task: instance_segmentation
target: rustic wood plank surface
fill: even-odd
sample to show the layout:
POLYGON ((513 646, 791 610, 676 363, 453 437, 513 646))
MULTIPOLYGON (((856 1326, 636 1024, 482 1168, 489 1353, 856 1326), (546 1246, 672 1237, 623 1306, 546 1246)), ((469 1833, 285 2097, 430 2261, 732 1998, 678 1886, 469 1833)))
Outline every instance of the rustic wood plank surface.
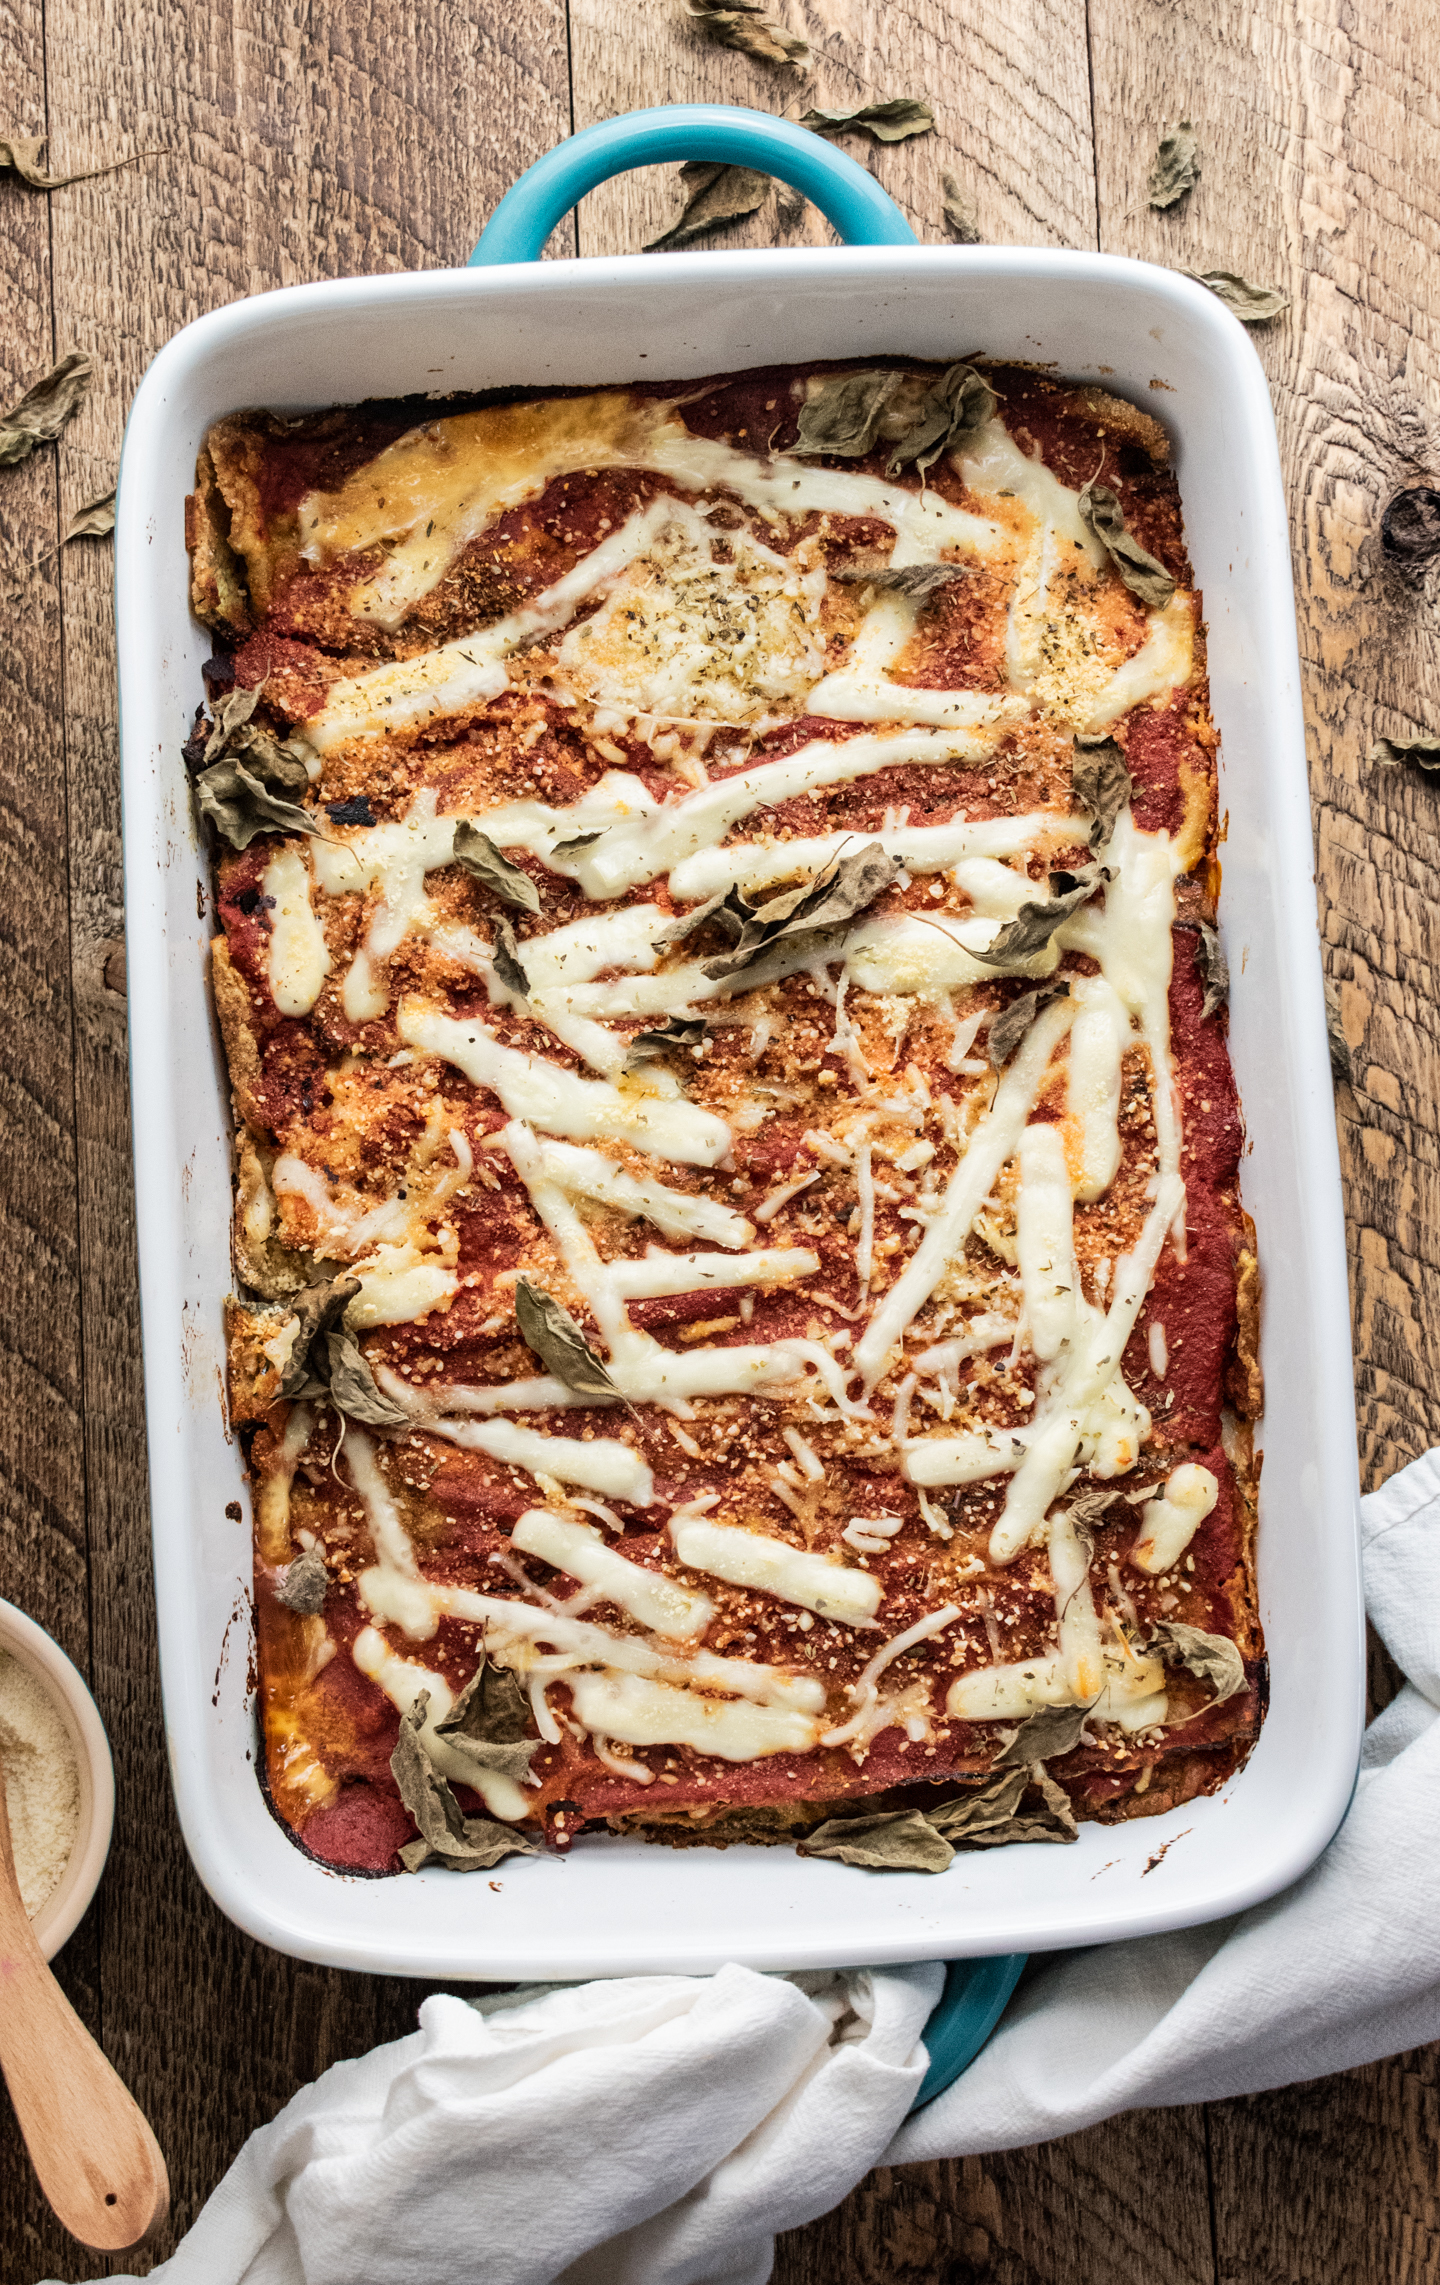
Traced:
MULTIPOLYGON (((1440 65, 1423 0, 1337 15, 1301 0, 1014 0, 771 0, 813 49, 804 71, 773 70, 701 42, 676 0, 338 0, 324 9, 265 0, 17 0, 0 18, 6 127, 50 134, 58 167, 160 144, 164 156, 49 197, 0 183, 3 383, 14 394, 72 344, 97 356, 97 386, 61 446, 0 477, 6 735, 0 762, 0 1213, 10 1273, 0 1300, 0 1589, 30 1608, 90 1673, 115 1746, 121 1800, 115 1851, 98 1902, 61 1962, 67 1989, 148 2108, 170 2161, 176 2201, 167 2252, 246 2135, 329 2063, 409 2029, 422 1986, 338 1974, 281 1959, 237 1935, 201 1893, 179 1843, 165 1777, 151 1604, 124 1061, 124 986, 109 548, 83 541, 34 571, 73 507, 110 481, 128 400, 150 356, 188 319, 243 294, 314 277, 460 261, 508 181, 573 127, 641 104, 701 98, 788 112, 924 94, 938 113, 935 135, 887 149, 848 139, 928 240, 942 239, 942 174, 966 186, 987 240, 1106 248, 1285 284, 1295 308, 1258 341, 1275 394, 1295 529, 1325 943, 1357 1074, 1338 1101, 1351 1222, 1362 1460, 1371 1483, 1438 1438, 1439 1056, 1428 921, 1440 841, 1434 787, 1363 763, 1372 735, 1440 721, 1440 652, 1433 604, 1381 563, 1379 513, 1396 488, 1436 472, 1440 65), (1187 207, 1155 217, 1143 181, 1159 127, 1188 113, 1202 130, 1207 170, 1187 207)), ((1403 2285, 1436 2275, 1435 2052, 1275 2095, 1120 2120, 1037 2151, 876 2173, 830 2216, 781 2243, 782 2285, 989 2280, 1026 2285, 1150 2276, 1166 2285, 1263 2285, 1320 2278, 1403 2285)), ((0 2117, 0 2282, 103 2276, 116 2268, 69 2245, 38 2203, 6 2109, 0 2117)), ((673 170, 654 170, 594 193, 549 251, 635 251, 678 211, 673 170)), ((721 243, 825 242, 829 230, 811 210, 773 201, 721 243)))

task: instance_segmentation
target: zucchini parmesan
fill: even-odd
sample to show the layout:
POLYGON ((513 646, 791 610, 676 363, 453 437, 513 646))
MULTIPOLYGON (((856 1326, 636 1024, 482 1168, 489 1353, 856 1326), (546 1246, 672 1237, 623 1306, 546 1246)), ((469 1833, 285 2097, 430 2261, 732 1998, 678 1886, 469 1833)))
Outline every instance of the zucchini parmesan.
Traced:
POLYGON ((1265 1668, 1253 1588, 1259 1292, 1216 928, 1216 773, 1201 620, 1163 428, 1128 402, 1011 366, 878 361, 661 386, 233 415, 210 430, 186 513, 194 608, 216 642, 185 759, 215 853, 212 976, 236 1116, 229 1403, 252 1483, 263 1777, 276 1814, 316 1859, 359 1872, 471 1868, 626 1832, 674 1844, 787 1841, 861 1867, 943 1871, 958 1848, 1071 1841, 1081 1820, 1149 1815, 1216 1789, 1242 1765, 1264 1716, 1265 1668))

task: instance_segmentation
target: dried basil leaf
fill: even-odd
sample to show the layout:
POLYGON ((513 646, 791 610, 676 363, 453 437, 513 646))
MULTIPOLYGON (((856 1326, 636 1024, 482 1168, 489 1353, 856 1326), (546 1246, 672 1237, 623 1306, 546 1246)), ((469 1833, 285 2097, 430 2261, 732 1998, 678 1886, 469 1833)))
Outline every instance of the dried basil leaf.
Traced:
POLYGON ((418 1827, 420 1839, 404 1846, 399 1853, 405 1868, 413 1873, 432 1861, 459 1872, 488 1870, 512 1853, 536 1854, 536 1844, 516 1828, 484 1817, 465 1817, 448 1782, 436 1770, 421 1739, 430 1693, 420 1692, 412 1709, 403 1716, 390 1766, 403 1803, 418 1827))
POLYGON ((682 940, 707 921, 715 918, 733 942, 754 910, 733 883, 729 888, 717 892, 687 913, 676 917, 652 938, 652 942, 657 946, 682 940))
POLYGON ((285 1607, 298 1615, 310 1616, 318 1614, 323 1607, 328 1589, 328 1573, 324 1558, 317 1546, 304 1552, 289 1565, 282 1581, 276 1590, 276 1599, 285 1607))
POLYGON ((808 42, 761 12, 761 0, 687 0, 687 12, 705 37, 761 61, 780 64, 795 64, 810 54, 808 42))
POLYGON ((1111 488, 1092 481, 1083 486, 1077 501, 1082 522, 1105 548, 1127 588, 1152 609, 1165 609, 1176 592, 1175 582, 1164 566, 1129 533, 1118 497, 1111 488))
POLYGON ((1408 761, 1427 774, 1440 773, 1440 736, 1428 734, 1413 738, 1382 737, 1374 741, 1369 749, 1367 759, 1373 766, 1397 766, 1408 761))
POLYGON ((797 1853, 805 1857, 826 1858, 870 1870, 897 1870, 936 1873, 944 1871, 953 1860, 954 1850, 927 1816, 914 1809, 827 1820, 798 1842, 797 1853))
POLYGON ((1111 838, 1120 810, 1131 800, 1134 788, 1123 750, 1112 737, 1075 737, 1072 782, 1074 800, 1093 818, 1088 841, 1097 856, 1111 838))
POLYGON ((552 844, 550 855, 567 859, 596 843, 601 837, 602 829, 595 829, 552 844))
POLYGON ((799 456, 830 455, 844 457, 864 456, 875 448, 882 418, 906 376, 897 371, 862 371, 828 379, 808 397, 800 412, 795 450, 799 456))
POLYGON ((863 129, 880 142, 892 143, 934 130, 934 112, 928 103, 920 99, 890 99, 847 111, 827 111, 812 108, 800 117, 799 126, 827 136, 863 129))
POLYGON ((871 586, 879 591, 899 593, 922 602, 960 579, 971 576, 974 566, 943 562, 899 567, 883 566, 870 570, 847 568, 838 571, 833 575, 839 583, 871 586))
POLYGON ((1043 1007, 1055 999, 1069 994, 1069 983, 1062 982, 1027 992, 1012 1000, 990 1023, 986 1050, 992 1068, 998 1071, 1008 1062, 1043 1007))
POLYGON ((33 189, 50 191, 116 171, 150 155, 161 155, 159 146, 107 162, 100 166, 65 175, 50 175, 40 161, 48 137, 27 137, 13 134, 0 139, 0 174, 11 172, 33 189))
POLYGON ((1336 1082, 1354 1087, 1354 1066, 1352 1050, 1345 1036, 1338 991, 1327 978, 1324 986, 1328 1043, 1333 1078, 1336 1082))
POLYGON ((193 783, 201 819, 208 818, 221 838, 238 850, 245 850, 259 834, 271 831, 317 833, 321 830, 313 813, 271 794, 263 782, 231 757, 211 765, 193 783))
POLYGON ((785 892, 757 909, 747 917, 733 951, 705 963, 704 972, 712 981, 737 976, 773 945, 847 927, 889 887, 903 869, 900 860, 891 856, 875 841, 825 871, 806 887, 785 892))
POLYGON ((513 1673, 492 1664, 482 1655, 481 1664, 448 1713, 434 1723, 435 1735, 478 1770, 500 1773, 518 1784, 526 1778, 540 1741, 534 1734, 528 1696, 513 1673))
POLYGON ((1167 1664, 1183 1666, 1197 1676, 1212 1683, 1215 1694, 1211 1704, 1219 1705, 1246 1687, 1244 1660, 1238 1646, 1229 1639, 1179 1622, 1160 1621, 1153 1627, 1146 1649, 1167 1664))
POLYGON ((523 999, 528 999, 530 991, 529 978, 520 958, 513 929, 507 920, 502 919, 497 924, 495 945, 492 955, 492 963, 496 976, 505 989, 523 999))
POLYGON ((27 460, 37 444, 56 440, 78 409, 90 387, 95 368, 91 357, 77 349, 68 354, 0 417, 0 466, 15 466, 27 460))
POLYGON ((410 1415, 380 1391, 360 1348, 356 1333, 345 1326, 327 1332, 325 1337, 330 1398, 336 1408, 349 1417, 368 1425, 379 1427, 403 1426, 410 1415))
POLYGON ((507 905, 538 915, 542 904, 536 885, 526 872, 507 858, 486 834, 467 820, 461 820, 456 827, 454 839, 454 861, 507 905))
POLYGON ((1074 1501, 1067 1512, 1073 1528, 1087 1536, 1093 1528, 1103 1521, 1107 1511, 1124 1496, 1118 1489, 1100 1488, 1087 1491, 1074 1501))
POLYGON ((687 161, 679 169, 680 184, 688 196, 676 221, 661 235, 644 246, 644 251, 663 251, 680 249, 716 227, 748 216, 761 206, 770 188, 770 177, 754 170, 715 162, 687 161))
POLYGON ((551 1374, 574 1393, 604 1402, 622 1396, 603 1363, 591 1349, 579 1326, 564 1308, 548 1294, 523 1278, 516 1284, 516 1314, 522 1338, 551 1374))
POLYGON ((1291 297, 1278 289, 1258 286, 1237 273, 1225 271, 1199 272, 1187 269, 1181 273, 1204 285, 1243 323, 1254 325, 1269 323, 1291 306, 1291 297))
POLYGON ((953 451, 965 438, 977 434, 994 416, 997 400, 987 381, 969 365, 958 363, 948 368, 920 399, 905 432, 896 440, 886 471, 893 476, 899 468, 913 461, 922 476, 944 452, 953 451))
POLYGON ((1006 923, 986 950, 971 950, 971 956, 984 965, 997 968, 1010 967, 1043 953, 1061 923, 1094 895, 1097 889, 1110 877, 1103 868, 1088 866, 1079 876, 1056 872, 1050 876, 1051 894, 1045 902, 1026 901, 1013 921, 1006 923))
POLYGON ((1422 585, 1429 567, 1440 552, 1440 490, 1422 484, 1402 490, 1388 502, 1381 519, 1382 550, 1410 585, 1422 585))
POLYGON ((1202 1020, 1210 1020, 1228 1004, 1230 980, 1228 963, 1215 929, 1206 922, 1198 922, 1195 965, 1203 983, 1202 1020))
POLYGON ((993 1768, 1018 1766, 1026 1768, 1069 1753, 1080 1743, 1087 1707, 1044 1707, 1023 1720, 1010 1741, 995 1758, 993 1768))
POLYGON ((1201 175, 1201 156, 1192 123, 1186 118, 1161 138, 1148 180, 1147 193, 1149 204, 1153 209, 1164 210, 1176 204, 1194 188, 1201 175))
POLYGON ((77 509, 67 525, 62 545, 74 539, 86 537, 104 537, 113 533, 115 524, 116 489, 113 485, 107 493, 77 509))
POLYGON ((998 1781, 981 1792, 928 1812, 931 1821, 955 1844, 973 1847, 992 1847, 1031 1842, 1067 1842, 1076 1839, 1078 1830, 1067 1795, 1038 1762, 1008 1770, 998 1781), (1025 1808, 1023 1796, 1033 1786, 1041 1793, 1041 1805, 1025 1808))
POLYGON ((942 174, 943 205, 943 220, 958 244, 982 244, 978 226, 978 206, 973 194, 963 187, 952 174, 942 174))
POLYGON ((639 1032, 631 1041, 626 1060, 630 1067, 641 1066, 677 1049, 691 1049, 699 1045, 705 1037, 706 1027, 703 1019, 672 1018, 663 1026, 639 1032))
POLYGON ((347 1306, 361 1291, 360 1281, 352 1276, 308 1284, 297 1293, 291 1306, 296 1328, 281 1377, 280 1394, 287 1399, 298 1398, 311 1376, 311 1352, 317 1340, 337 1326, 347 1306))

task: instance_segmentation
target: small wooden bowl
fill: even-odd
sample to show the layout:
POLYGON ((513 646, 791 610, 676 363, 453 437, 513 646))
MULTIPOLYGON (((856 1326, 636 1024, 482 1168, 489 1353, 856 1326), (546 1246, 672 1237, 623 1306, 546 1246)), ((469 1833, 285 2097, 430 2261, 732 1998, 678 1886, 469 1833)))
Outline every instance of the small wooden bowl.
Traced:
POLYGON ((71 1660, 36 1622, 14 1606, 0 1598, 0 1651, 12 1655, 43 1687, 62 1717, 74 1751, 79 1779, 80 1809, 75 1842, 62 1877, 31 1923, 46 1961, 51 1960, 74 1932, 94 1896, 108 1856, 114 1817, 113 1767, 106 1732, 88 1688, 71 1660))

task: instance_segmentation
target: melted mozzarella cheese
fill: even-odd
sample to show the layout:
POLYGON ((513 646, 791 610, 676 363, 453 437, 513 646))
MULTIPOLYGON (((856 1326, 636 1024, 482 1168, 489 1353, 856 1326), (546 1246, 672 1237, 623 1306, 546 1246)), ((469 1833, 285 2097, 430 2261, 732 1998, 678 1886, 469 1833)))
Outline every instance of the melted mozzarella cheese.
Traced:
POLYGON ((818 717, 846 721, 896 722, 975 728, 1023 719, 1029 710, 1028 700, 967 689, 950 690, 892 682, 886 670, 894 664, 914 634, 916 617, 915 603, 901 594, 884 594, 866 615, 844 664, 810 690, 807 710, 818 717))
MULTIPOLYGON (((958 818, 945 825, 884 830, 870 837, 915 875, 954 868, 963 887, 958 868, 965 859, 997 859, 1084 843, 1089 821, 1042 811, 975 821, 958 818)), ((702 900, 734 884, 749 891, 825 870, 855 845, 855 835, 834 834, 809 838, 728 845, 703 851, 678 863, 671 871, 668 884, 672 897, 684 903, 702 900)), ((1027 881, 1023 888, 1033 896, 1035 887, 1027 881)))
POLYGON ((378 1615, 399 1625, 412 1639, 423 1640, 434 1634, 436 1618, 429 1588, 421 1576, 411 1540, 376 1458, 374 1445, 364 1430, 347 1422, 344 1440, 345 1457, 351 1478, 364 1506, 377 1562, 358 1576, 357 1587, 362 1601, 378 1615))
POLYGON ((620 1634, 582 1618, 460 1588, 437 1587, 434 1591, 439 1612, 485 1627, 487 1646, 500 1662, 523 1671, 527 1663, 540 1661, 539 1644, 553 1645, 556 1672, 563 1662, 655 1677, 682 1686, 689 1685, 791 1710, 817 1712, 825 1705, 825 1689, 817 1677, 739 1658, 725 1657, 702 1650, 684 1653, 671 1644, 653 1642, 641 1636, 620 1634))
POLYGON ((1145 1504, 1141 1512, 1141 1534, 1128 1558, 1132 1566, 1153 1576, 1169 1571, 1181 1558, 1199 1526, 1214 1509, 1220 1488, 1213 1473, 1202 1465, 1187 1462, 1171 1472, 1161 1497, 1145 1504))
POLYGON ((492 1090, 512 1119, 530 1120, 543 1129, 587 1141, 612 1140, 631 1143, 635 1148, 674 1161, 710 1167, 729 1154, 731 1131, 719 1118, 685 1101, 667 1101, 640 1092, 626 1093, 602 1081, 585 1080, 539 1057, 503 1046, 487 1028, 471 1018, 456 1019, 412 996, 401 1001, 397 1017, 398 1034, 407 1045, 450 1062, 477 1086, 492 1090))
POLYGON ((1019 1427, 1012 1429, 976 1430, 952 1437, 929 1437, 909 1444, 903 1458, 903 1473, 916 1485, 955 1485, 980 1481, 1018 1468, 1031 1440, 1031 1430, 1019 1427))
POLYGON ((1038 1359, 1052 1360, 1073 1332, 1078 1279, 1074 1250, 1071 1186, 1061 1134, 1052 1124, 1028 1125, 1020 1144, 1016 1247, 1032 1349, 1038 1359))
POLYGON ((355 1331, 416 1321, 447 1305, 459 1289, 458 1273, 435 1255, 423 1255, 412 1242, 397 1246, 382 1245, 355 1271, 362 1290, 348 1306, 346 1323, 355 1331))
POLYGON ((573 1484, 636 1507, 649 1507, 655 1499, 653 1474, 646 1461, 628 1445, 616 1439, 596 1437, 591 1441, 539 1433, 507 1421, 461 1421, 430 1417, 426 1411, 422 1422, 429 1432, 441 1436, 463 1448, 482 1451, 506 1465, 549 1476, 563 1484, 573 1484))
POLYGON ((918 493, 852 472, 828 470, 784 456, 765 461, 721 441, 690 435, 669 405, 608 392, 463 414, 417 427, 356 471, 335 494, 307 494, 298 511, 303 552, 312 563, 390 543, 382 570, 350 590, 351 611, 394 628, 443 577, 462 548, 507 510, 540 494, 552 479, 572 471, 616 467, 651 469, 669 477, 682 491, 725 490, 766 516, 834 513, 880 519, 895 529, 897 562, 931 561, 945 547, 986 554, 1003 547, 1006 535, 992 522, 952 507, 932 491, 918 493))
POLYGON ((702 1634, 715 1612, 709 1599, 635 1563, 608 1544, 594 1528, 537 1508, 521 1515, 512 1532, 511 1545, 520 1552, 532 1554, 595 1590, 602 1598, 615 1603, 641 1625, 662 1636, 685 1639, 702 1634))
POLYGON ((884 994, 919 995, 992 981, 998 973, 1043 978, 1057 969, 1061 951, 1053 939, 1031 957, 1007 960, 1001 969, 974 956, 990 948, 1004 923, 991 917, 929 919, 907 911, 865 922, 846 939, 845 956, 852 979, 861 990, 884 994))
POLYGON ((377 1683, 403 1715, 410 1713, 423 1692, 429 1700, 418 1734, 427 1755, 441 1776, 479 1791, 489 1813, 508 1822, 525 1818, 530 1805, 520 1787, 500 1772, 483 1769, 437 1734, 436 1724, 450 1712, 455 1697, 442 1676, 395 1654, 378 1628, 362 1628, 352 1647, 352 1659, 358 1670, 377 1683))
POLYGON ((791 1283, 819 1273, 820 1256, 803 1248, 761 1248, 737 1257, 720 1254, 670 1254, 652 1247, 643 1258, 616 1261, 606 1266, 611 1290, 625 1300, 687 1293, 712 1287, 729 1289, 753 1285, 791 1283))
POLYGON ((1006 1162, 1014 1155, 1054 1053, 1072 1021, 1072 1006, 1067 998, 1045 1009, 1031 1028, 1001 1080, 990 1110, 976 1127, 918 1250, 900 1277, 875 1310, 855 1350, 855 1362, 869 1390, 880 1379, 898 1342, 962 1248, 978 1213, 1006 1162))
POLYGON ((1069 990, 1078 1008, 1070 1037, 1065 1130, 1067 1156, 1075 1198, 1091 1203, 1105 1193, 1118 1170, 1122 1150, 1118 1126, 1123 1056, 1131 1036, 1130 1014, 1105 977, 1073 977, 1069 990))
POLYGON ((1117 669, 1091 700, 1081 728, 1090 734, 1104 730, 1136 706, 1148 702, 1156 706, 1167 700, 1173 691, 1189 685, 1194 669, 1194 604, 1192 596, 1178 591, 1163 611, 1149 614, 1149 630, 1142 648, 1117 669))
MULTIPOLYGON (((701 1238, 716 1245, 741 1248, 755 1235, 753 1223, 720 1201, 675 1190, 648 1178, 634 1177, 596 1150, 546 1139, 538 1142, 538 1172, 563 1191, 613 1207, 629 1217, 644 1219, 671 1238, 701 1238)), ((495 1139, 505 1142, 508 1130, 495 1139)))
POLYGON ((280 850, 269 862, 260 882, 263 897, 272 901, 267 959, 267 976, 272 996, 281 1014, 292 1018, 306 1015, 314 1006, 331 965, 323 931, 311 902, 309 869, 303 851, 291 845, 280 850))
POLYGON ((690 1516, 672 1518, 671 1535, 680 1559, 687 1567, 740 1586, 756 1588, 835 1620, 853 1623, 871 1621, 883 1598, 882 1585, 867 1573, 847 1568, 759 1533, 690 1516))
POLYGON ((731 1762, 748 1762, 776 1753, 807 1753, 816 1745, 819 1726, 814 1718, 741 1700, 715 1698, 635 1675, 584 1671, 569 1676, 574 1716, 587 1731, 638 1746, 681 1744, 731 1762))

